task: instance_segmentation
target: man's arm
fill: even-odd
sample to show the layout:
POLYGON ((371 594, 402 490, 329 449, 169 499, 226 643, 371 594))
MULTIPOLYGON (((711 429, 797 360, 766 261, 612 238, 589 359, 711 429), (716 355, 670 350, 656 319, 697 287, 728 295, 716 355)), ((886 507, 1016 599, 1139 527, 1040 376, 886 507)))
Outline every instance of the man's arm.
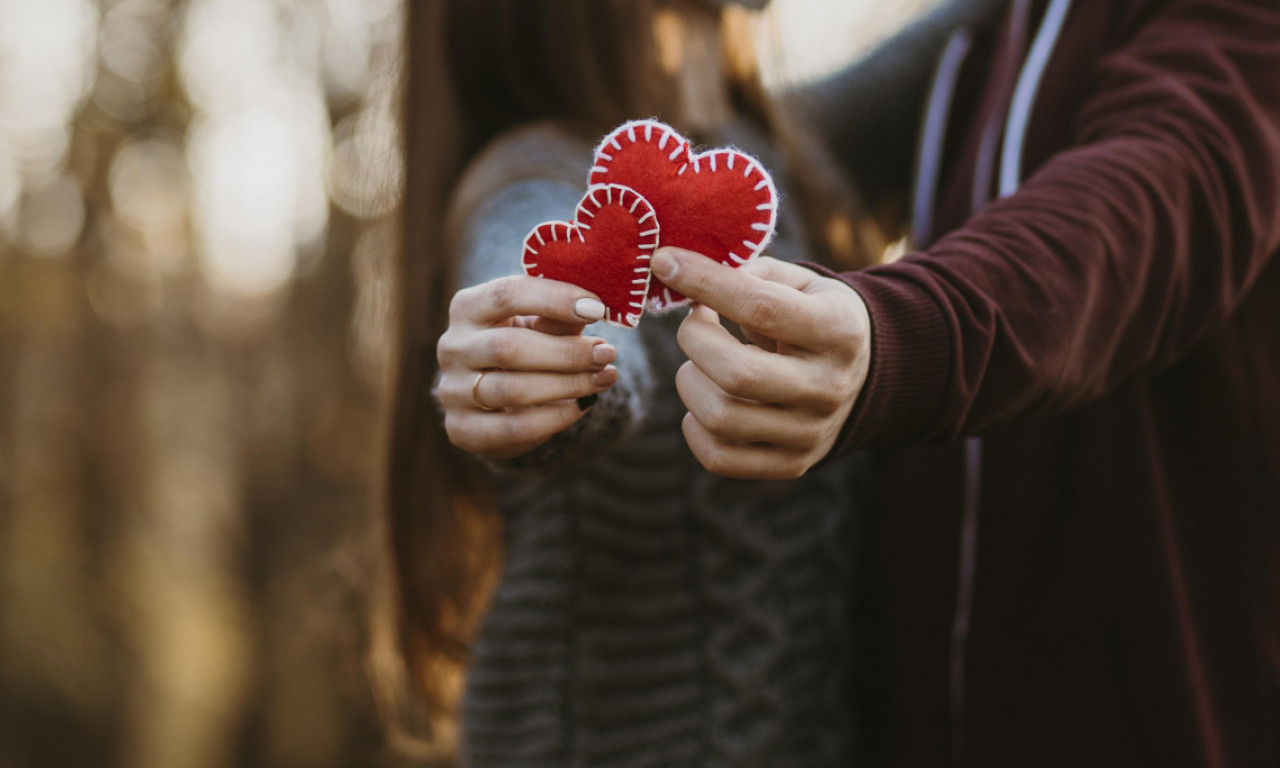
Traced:
POLYGON ((1280 244, 1280 12, 1271 2, 1204 0, 1172 3, 1149 20, 1123 48, 1107 56, 1094 71, 1092 92, 1075 115, 1074 146, 1050 159, 1012 196, 996 203, 924 253, 842 278, 867 301, 872 323, 872 368, 848 434, 850 445, 898 445, 918 439, 974 434, 1009 418, 1069 409, 1097 398, 1128 377, 1165 368, 1230 315, 1280 244))
MULTIPOLYGON (((1073 146, 1050 159, 1013 195, 992 206, 924 253, 842 277, 864 303, 870 326, 846 322, 830 333, 867 334, 837 347, 846 354, 870 341, 869 368, 845 368, 854 409, 823 409, 823 434, 830 434, 830 421, 850 412, 843 446, 889 446, 976 433, 1005 420, 1075 407, 1098 397, 1129 377, 1165 368, 1230 315, 1280 245, 1280 11, 1270 1, 1186 0, 1154 13, 1123 48, 1108 55, 1094 70, 1091 94, 1075 113, 1073 146)), ((729 303, 765 301, 774 331, 762 335, 775 339, 820 321, 830 310, 809 297, 762 288, 770 275, 731 276, 682 262, 670 285, 730 317, 745 310, 729 303)), ((805 367, 779 347, 780 362, 742 380, 748 352, 722 345, 704 353, 698 338, 716 331, 693 317, 681 339, 694 367, 739 374, 717 390, 699 389, 700 401, 734 403, 767 391, 765 402, 782 414, 793 400, 786 384, 804 393, 805 367), (774 379, 768 391, 752 379, 774 379)), ((760 422, 752 435, 707 430, 723 451, 752 443, 768 445, 777 423, 760 422)), ((721 471, 736 472, 737 466, 722 462, 721 471)))

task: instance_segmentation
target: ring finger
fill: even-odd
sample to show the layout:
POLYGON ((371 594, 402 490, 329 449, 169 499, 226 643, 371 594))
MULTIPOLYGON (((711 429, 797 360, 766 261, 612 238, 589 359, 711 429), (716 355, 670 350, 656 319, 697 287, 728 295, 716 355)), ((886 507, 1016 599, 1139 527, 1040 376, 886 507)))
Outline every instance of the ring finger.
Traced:
POLYGON ((442 381, 441 394, 442 402, 447 398, 458 405, 475 407, 481 410, 540 405, 558 400, 575 399, 598 393, 611 387, 619 379, 616 367, 608 366, 602 371, 573 374, 495 370, 480 372, 478 381, 474 376, 469 382, 450 375, 448 383, 442 381))

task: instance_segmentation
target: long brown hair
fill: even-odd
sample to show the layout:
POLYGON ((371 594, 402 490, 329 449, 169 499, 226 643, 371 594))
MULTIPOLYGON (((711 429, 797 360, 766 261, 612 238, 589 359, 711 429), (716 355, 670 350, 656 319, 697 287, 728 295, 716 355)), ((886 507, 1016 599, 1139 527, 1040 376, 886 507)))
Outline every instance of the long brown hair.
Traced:
MULTIPOLYGON (((414 687, 434 716, 450 714, 479 615, 499 562, 499 528, 489 484, 477 463, 448 442, 430 390, 438 372, 434 345, 447 326, 447 311, 459 265, 448 238, 447 210, 466 165, 488 142, 513 127, 549 119, 594 139, 627 119, 657 115, 694 136, 707 126, 689 126, 673 100, 674 84, 662 67, 652 31, 661 0, 418 0, 408 3, 408 67, 404 104, 407 180, 403 209, 403 241, 398 266, 398 331, 388 427, 389 447, 384 489, 395 639, 414 687)), ((735 113, 784 145, 798 146, 797 135, 780 129, 750 58, 738 48, 726 58, 726 88, 735 113)), ((853 199, 817 189, 824 176, 799 172, 812 159, 800 152, 787 152, 798 202, 821 215, 808 217, 815 244, 831 242, 833 206, 853 199)), ((711 14, 712 10, 676 4, 677 11, 711 14)), ((818 247, 820 258, 842 249, 818 247)))

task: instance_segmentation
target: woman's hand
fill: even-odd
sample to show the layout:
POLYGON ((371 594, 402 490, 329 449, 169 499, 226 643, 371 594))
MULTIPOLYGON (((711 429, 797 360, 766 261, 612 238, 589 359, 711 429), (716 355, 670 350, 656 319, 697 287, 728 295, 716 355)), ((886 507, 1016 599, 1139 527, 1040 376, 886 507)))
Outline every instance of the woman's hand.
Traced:
POLYGON ((437 353, 441 374, 438 394, 445 413, 445 427, 451 443, 466 451, 498 458, 509 458, 530 451, 580 419, 591 401, 583 400, 610 388, 618 379, 615 348, 602 339, 581 335, 586 324, 603 318, 604 306, 595 295, 568 283, 519 275, 501 278, 459 291, 451 301, 449 326, 438 342, 437 353))
POLYGON ((804 268, 765 257, 735 270, 694 253, 664 247, 652 259, 653 270, 667 285, 698 302, 680 327, 678 341, 689 359, 678 372, 676 384, 688 412, 682 430, 693 453, 709 472, 732 477, 770 479, 798 478, 832 450, 865 382, 870 360, 870 320, 864 301, 848 286, 804 268), (741 343, 722 326, 716 312, 736 322, 752 343, 741 343))

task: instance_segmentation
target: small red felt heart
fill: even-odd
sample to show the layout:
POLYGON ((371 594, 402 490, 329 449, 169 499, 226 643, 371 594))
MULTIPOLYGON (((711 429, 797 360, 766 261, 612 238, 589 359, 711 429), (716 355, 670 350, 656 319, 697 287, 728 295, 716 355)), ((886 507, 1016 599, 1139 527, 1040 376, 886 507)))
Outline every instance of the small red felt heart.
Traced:
MULTIPOLYGON (((589 184, 622 184, 635 190, 651 203, 661 224, 660 245, 686 248, 733 267, 744 265, 764 251, 775 231, 777 214, 777 192, 769 173, 753 158, 729 147, 694 154, 687 139, 670 127, 653 119, 628 122, 610 133, 597 148, 589 184)), ((650 308, 663 310, 689 301, 654 277, 648 295, 650 308)))
POLYGON ((525 239, 521 264, 528 275, 572 283, 595 293, 606 306, 606 322, 624 327, 634 328, 641 318, 650 281, 650 260, 658 245, 659 225, 652 206, 642 195, 624 185, 591 185, 578 205, 573 222, 546 222, 535 227, 525 239))

